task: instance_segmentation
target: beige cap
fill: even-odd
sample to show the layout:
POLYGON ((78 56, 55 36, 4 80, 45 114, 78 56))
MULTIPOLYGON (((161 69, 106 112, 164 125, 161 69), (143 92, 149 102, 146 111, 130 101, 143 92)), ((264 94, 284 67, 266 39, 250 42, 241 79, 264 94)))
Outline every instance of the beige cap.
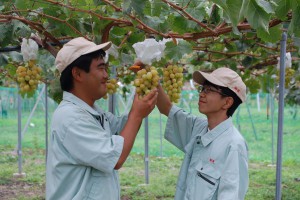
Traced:
POLYGON ((58 53, 55 60, 55 65, 57 69, 58 69, 60 73, 69 65, 78 58, 83 55, 91 53, 101 49, 105 51, 110 48, 112 42, 108 42, 98 45, 82 37, 81 37, 76 38, 71 40, 63 46, 58 53))
POLYGON ((228 87, 231 90, 240 98, 242 102, 246 102, 246 86, 239 75, 234 71, 228 68, 223 67, 215 70, 211 73, 207 73, 199 71, 195 71, 193 74, 193 80, 197 83, 201 85, 203 85, 204 81, 206 80, 216 85, 224 87, 228 87))

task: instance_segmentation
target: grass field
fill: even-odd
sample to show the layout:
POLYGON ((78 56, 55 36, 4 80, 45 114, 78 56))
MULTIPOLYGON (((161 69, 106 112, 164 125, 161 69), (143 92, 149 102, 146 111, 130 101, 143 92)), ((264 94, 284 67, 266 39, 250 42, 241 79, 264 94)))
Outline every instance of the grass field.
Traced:
MULTIPOLYGON (((156 108, 149 117, 149 143, 150 163, 149 161, 150 184, 145 184, 144 167, 144 146, 145 142, 144 133, 144 124, 142 127, 136 141, 132 152, 125 165, 120 171, 123 199, 143 199, 147 200, 156 199, 172 199, 175 192, 176 179, 178 174, 183 154, 162 138, 166 122, 166 117, 159 114, 156 108)), ((9 118, 0 118, 0 199, 44 199, 45 169, 45 115, 42 109, 35 112, 30 122, 31 124, 24 135, 22 144, 24 149, 23 156, 23 171, 27 174, 27 178, 17 179, 11 176, 18 171, 17 156, 12 153, 17 144, 17 116, 16 111, 9 111, 9 118)), ((235 125, 240 127, 242 134, 248 142, 250 161, 250 187, 246 199, 250 200, 263 199, 275 199, 276 168, 272 163, 276 165, 277 125, 277 105, 275 105, 273 139, 272 141, 272 123, 271 116, 267 117, 266 98, 261 99, 261 108, 258 112, 255 96, 251 96, 248 102, 250 113, 247 110, 247 106, 242 104, 239 114, 233 117, 235 125), (273 144, 273 160, 272 157, 272 142, 273 144), (252 117, 254 128, 252 126, 251 119, 252 117)), ((293 115, 294 109, 286 106, 284 116, 283 149, 282 191, 283 199, 291 200, 300 199, 300 144, 300 126, 299 119, 293 115)), ((186 109, 186 110, 198 115, 197 108, 192 106, 190 111, 189 102, 180 105, 186 109)), ((29 116, 30 109, 23 112, 22 124, 23 128, 29 116)), ((49 115, 50 117, 54 107, 49 108, 49 115)), ((98 102, 103 107, 107 106, 102 102, 98 102)), ((49 118, 49 127, 51 122, 51 118, 49 118)), ((193 101, 191 105, 197 105, 193 101)), ((120 112, 123 111, 120 105, 120 112)))

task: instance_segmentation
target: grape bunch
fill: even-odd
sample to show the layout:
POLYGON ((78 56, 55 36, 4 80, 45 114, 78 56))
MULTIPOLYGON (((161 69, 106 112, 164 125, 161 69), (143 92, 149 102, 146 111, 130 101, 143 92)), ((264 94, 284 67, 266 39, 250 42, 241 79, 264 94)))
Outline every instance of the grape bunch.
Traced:
POLYGON ((146 66, 146 67, 138 71, 137 70, 137 75, 134 81, 134 86, 136 87, 136 91, 140 98, 150 93, 150 91, 157 87, 159 83, 159 75, 155 67, 151 66, 146 66))
MULTIPOLYGON (((288 88, 289 84, 290 85, 293 80, 294 74, 295 74, 295 70, 291 68, 286 68, 285 71, 285 88, 288 88)), ((280 76, 280 72, 278 69, 277 72, 276 80, 279 84, 280 76)))
POLYGON ((107 85, 107 93, 110 94, 116 93, 116 92, 119 87, 119 86, 116 79, 112 78, 114 79, 109 79, 107 82, 106 87, 107 85))
POLYGON ((171 101, 171 102, 178 103, 181 95, 181 89, 183 85, 183 68, 175 65, 169 65, 169 66, 163 69, 163 87, 165 90, 171 101))
MULTIPOLYGON (((106 84, 107 92, 108 94, 112 94, 116 93, 118 88, 119 88, 119 86, 117 82, 117 79, 111 78, 113 79, 109 79, 106 84)), ((107 99, 108 95, 107 97, 107 94, 102 98, 107 99)))
POLYGON ((21 95, 29 94, 33 94, 37 87, 42 77, 41 72, 42 74, 42 68, 36 65, 35 63, 36 62, 31 60, 23 65, 18 66, 17 70, 16 71, 16 79, 19 86, 21 95))

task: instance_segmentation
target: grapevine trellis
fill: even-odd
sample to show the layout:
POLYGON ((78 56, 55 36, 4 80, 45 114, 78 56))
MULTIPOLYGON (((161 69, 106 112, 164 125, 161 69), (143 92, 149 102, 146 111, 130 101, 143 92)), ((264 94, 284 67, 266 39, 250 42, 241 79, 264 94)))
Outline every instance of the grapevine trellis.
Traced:
MULTIPOLYGON (((43 50, 39 52, 39 56, 36 62, 43 70, 41 80, 47 83, 52 82, 49 86, 49 95, 56 100, 60 100, 59 85, 53 62, 54 58, 49 56, 49 52, 55 56, 57 51, 67 41, 75 37, 81 36, 100 44, 111 40, 117 52, 115 57, 109 57, 109 63, 117 68, 117 78, 124 84, 131 84, 135 78, 135 74, 128 71, 128 67, 132 65, 136 57, 134 52, 133 45, 148 38, 152 38, 156 40, 171 39, 172 42, 167 42, 163 57, 158 61, 152 63, 161 77, 165 75, 163 69, 176 65, 182 67, 185 77, 189 80, 191 71, 198 69, 210 71, 221 66, 229 67, 237 71, 242 77, 251 93, 256 93, 260 91, 278 94, 277 87, 280 79, 285 75, 286 88, 288 92, 285 98, 288 104, 300 104, 300 61, 299 57, 300 37, 300 0, 158 0, 126 0, 122 1, 96 0, 2 0, 0 4, 0 52, 0 64, 1 80, 0 85, 13 85, 10 81, 17 81, 20 87, 22 83, 22 78, 18 77, 17 68, 27 65, 19 53, 4 53, 14 50, 19 51, 21 38, 33 38, 43 50), (284 51, 286 56, 282 55, 282 45, 280 41, 283 33, 288 33, 284 51), (279 73, 278 67, 279 63, 287 66, 285 74, 279 73), (41 40, 37 37, 30 34, 40 35, 41 40), (290 57, 286 62, 284 57, 290 57)), ((281 89, 279 97, 283 102, 281 89)), ((123 87, 122 92, 126 93, 126 87, 123 87)), ((116 86, 111 86, 112 92, 116 86)), ((176 94, 173 101, 177 100, 176 94)))
MULTIPOLYGON (((227 1, 213 0, 209 1, 203 0, 151 0, 147 1, 139 0, 111 1, 106 0, 100 1, 84 0, 64 1, 42 0, 17 1, 5 0, 0 3, 0 26, 1 30, 0 39, 0 47, 5 50, 19 46, 21 38, 29 38, 32 33, 39 34, 42 39, 39 44, 54 55, 64 42, 74 37, 82 36, 98 43, 101 42, 112 41, 116 47, 119 55, 117 59, 110 58, 110 63, 119 69, 130 66, 134 61, 135 57, 132 45, 147 38, 154 38, 158 40, 165 38, 171 38, 174 42, 167 43, 163 59, 153 64, 157 68, 166 66, 170 64, 176 64, 184 67, 188 72, 190 68, 196 69, 209 70, 222 66, 231 67, 240 73, 252 93, 260 91, 272 92, 277 80, 270 78, 273 73, 278 78, 278 71, 276 67, 279 58, 281 33, 286 30, 289 34, 287 42, 287 52, 291 54, 292 67, 287 71, 287 87, 290 91, 286 101, 292 104, 300 102, 298 90, 300 85, 299 68, 300 22, 300 1, 284 0, 235 0, 227 1), (189 55, 185 59, 184 55, 189 55)), ((55 73, 51 62, 47 64, 43 63, 44 71, 43 78, 44 82, 54 79, 55 73)), ((119 75, 118 79, 128 85, 133 80, 132 73, 119 75)), ((4 56, 2 60, 0 70, 4 72, 11 68, 4 56)), ((14 61, 18 59, 12 56, 14 61)))

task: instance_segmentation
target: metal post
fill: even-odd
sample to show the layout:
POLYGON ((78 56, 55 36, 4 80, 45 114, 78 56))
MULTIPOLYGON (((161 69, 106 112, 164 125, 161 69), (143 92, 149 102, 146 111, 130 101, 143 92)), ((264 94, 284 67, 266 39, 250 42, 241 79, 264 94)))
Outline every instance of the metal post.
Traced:
POLYGON ((163 154, 162 143, 163 138, 162 131, 162 120, 161 113, 158 115, 160 115, 160 119, 159 123, 160 127, 160 155, 162 158, 163 154))
POLYGON ((145 164, 145 183, 148 184, 149 184, 149 151, 148 153, 149 149, 149 143, 148 136, 149 138, 148 132, 149 128, 148 130, 148 118, 147 116, 144 120, 145 126, 144 125, 145 129, 145 156, 144 160, 145 164))
POLYGON ((272 137, 271 135, 272 143, 272 165, 274 165, 274 159, 275 161, 274 156, 274 111, 275 107, 274 106, 274 99, 273 94, 270 94, 270 103, 271 113, 271 117, 272 133, 272 137))
POLYGON ((260 112, 261 111, 260 106, 260 98, 259 93, 256 94, 257 106, 258 112, 260 112))
POLYGON ((45 129, 46 133, 45 135, 46 155, 46 162, 44 163, 47 163, 48 147, 48 97, 47 86, 47 82, 46 80, 45 87, 45 129))
POLYGON ((257 140, 257 136, 256 131, 252 117, 248 103, 246 101, 246 106, 248 114, 249 115, 252 127, 255 138, 255 140, 257 140))
POLYGON ((21 133, 22 129, 21 125, 22 127, 22 107, 21 103, 22 105, 22 100, 20 95, 18 95, 18 148, 17 152, 18 156, 18 173, 21 174, 22 172, 22 138, 21 133))
POLYGON ((22 132, 21 134, 22 130, 21 124, 22 120, 22 98, 19 93, 18 96, 18 148, 17 152, 18 158, 18 173, 14 173, 13 176, 16 177, 23 177, 27 175, 24 173, 22 173, 22 132))
POLYGON ((239 132, 241 132, 240 118, 240 107, 239 105, 236 116, 236 120, 239 132))
POLYGON ((280 200, 281 198, 281 180, 282 160, 282 147, 283 119, 284 103, 284 99, 285 79, 285 66, 286 46, 287 34, 283 31, 281 43, 280 64, 280 74, 279 91, 279 95, 278 116, 278 128, 277 149, 277 155, 276 176, 276 200, 280 200))
MULTIPOLYGON (((45 92, 45 87, 43 87, 33 108, 30 113, 30 114, 24 127, 22 131, 21 129, 21 140, 22 140, 24 135, 26 132, 29 125, 30 121, 31 120, 36 109, 38 104, 42 97, 44 90, 45 92)), ((16 152, 18 148, 17 146, 16 146, 14 151, 16 152)))

